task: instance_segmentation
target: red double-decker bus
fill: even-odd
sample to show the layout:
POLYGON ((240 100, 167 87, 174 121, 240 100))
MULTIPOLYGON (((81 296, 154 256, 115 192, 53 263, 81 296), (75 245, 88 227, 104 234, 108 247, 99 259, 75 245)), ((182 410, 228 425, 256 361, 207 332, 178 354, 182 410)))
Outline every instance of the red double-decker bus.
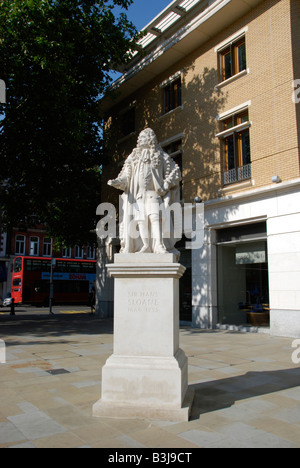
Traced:
MULTIPOLYGON (((13 264, 12 287, 12 297, 16 303, 39 305, 49 305, 50 291, 51 263, 53 259, 41 257, 25 257, 16 257, 13 264)), ((56 264, 53 270, 54 300, 55 304, 87 304, 90 291, 95 284, 96 278, 96 261, 92 260, 67 259, 66 258, 56 259, 56 264)))

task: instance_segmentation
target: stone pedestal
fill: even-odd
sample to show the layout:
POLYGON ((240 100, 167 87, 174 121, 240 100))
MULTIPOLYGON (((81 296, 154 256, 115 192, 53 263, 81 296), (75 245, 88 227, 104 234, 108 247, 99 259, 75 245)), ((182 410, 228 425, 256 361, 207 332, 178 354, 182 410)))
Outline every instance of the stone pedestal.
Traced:
POLYGON ((188 421, 193 396, 188 392, 188 365, 186 356, 179 346, 179 280, 185 271, 184 267, 176 262, 176 257, 172 254, 120 254, 115 256, 115 263, 108 266, 109 274, 115 278, 114 333, 114 353, 107 361, 102 371, 102 397, 93 407, 93 415, 97 417, 130 418, 157 419, 175 421, 188 421))

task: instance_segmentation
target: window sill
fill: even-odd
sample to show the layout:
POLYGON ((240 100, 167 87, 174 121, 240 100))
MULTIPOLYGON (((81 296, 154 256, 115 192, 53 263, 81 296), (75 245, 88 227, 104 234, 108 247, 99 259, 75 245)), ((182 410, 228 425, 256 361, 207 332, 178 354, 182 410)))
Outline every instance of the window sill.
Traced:
POLYGON ((178 108, 173 109, 170 111, 166 113, 161 115, 159 118, 159 120, 163 119, 163 118, 171 115, 171 114, 176 112, 180 110, 183 110, 184 106, 185 105, 181 105, 181 106, 176 107, 178 108))
POLYGON ((235 75, 234 75, 226 80, 221 82, 215 86, 215 90, 217 91, 218 90, 224 86, 233 82, 243 76, 249 75, 250 71, 251 70, 247 69, 240 72, 235 75))
POLYGON ((219 197, 220 196, 226 195, 229 192, 238 191, 254 186, 255 186, 255 181, 251 179, 249 180, 243 181, 235 183, 229 184, 218 190, 219 197))

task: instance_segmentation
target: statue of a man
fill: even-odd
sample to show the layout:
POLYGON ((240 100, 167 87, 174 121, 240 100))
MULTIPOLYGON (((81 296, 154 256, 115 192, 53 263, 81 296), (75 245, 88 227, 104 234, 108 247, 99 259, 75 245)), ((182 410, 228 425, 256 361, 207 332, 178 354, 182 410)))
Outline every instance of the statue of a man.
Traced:
POLYGON ((120 227, 121 253, 179 253, 175 248, 175 240, 170 226, 164 229, 163 210, 175 203, 180 203, 180 187, 181 175, 179 167, 175 162, 158 144, 156 136, 152 129, 146 129, 140 133, 136 147, 126 161, 117 179, 108 181, 108 185, 112 186, 123 191, 123 205, 120 227))

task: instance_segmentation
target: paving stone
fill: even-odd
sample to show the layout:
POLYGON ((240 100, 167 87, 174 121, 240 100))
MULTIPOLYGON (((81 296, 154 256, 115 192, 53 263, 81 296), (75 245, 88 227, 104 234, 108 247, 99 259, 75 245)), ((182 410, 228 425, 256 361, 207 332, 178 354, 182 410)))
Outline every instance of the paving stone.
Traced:
POLYGON ((97 419, 92 417, 92 406, 101 396, 101 368, 111 353, 113 345, 112 322, 100 320, 87 316, 79 321, 71 315, 67 321, 40 319, 26 324, 22 321, 6 322, 1 317, 1 329, 13 360, 0 367, 0 447, 23 448, 41 447, 120 448, 197 448, 206 447, 247 448, 254 447, 279 448, 300 447, 300 368, 291 362, 292 340, 287 338, 276 338, 265 335, 238 332, 195 330, 187 327, 181 330, 180 336, 181 346, 190 358, 189 382, 195 391, 195 398, 190 421, 185 423, 154 421, 97 419))
POLYGON ((29 440, 37 439, 48 436, 56 434, 65 432, 65 429, 59 424, 48 416, 43 412, 35 408, 33 408, 20 415, 11 416, 7 418, 23 435, 23 439, 25 438, 29 440))
POLYGON ((19 441, 22 441, 27 438, 24 435, 13 423, 9 422, 0 422, 0 445, 8 444, 11 443, 19 441))

